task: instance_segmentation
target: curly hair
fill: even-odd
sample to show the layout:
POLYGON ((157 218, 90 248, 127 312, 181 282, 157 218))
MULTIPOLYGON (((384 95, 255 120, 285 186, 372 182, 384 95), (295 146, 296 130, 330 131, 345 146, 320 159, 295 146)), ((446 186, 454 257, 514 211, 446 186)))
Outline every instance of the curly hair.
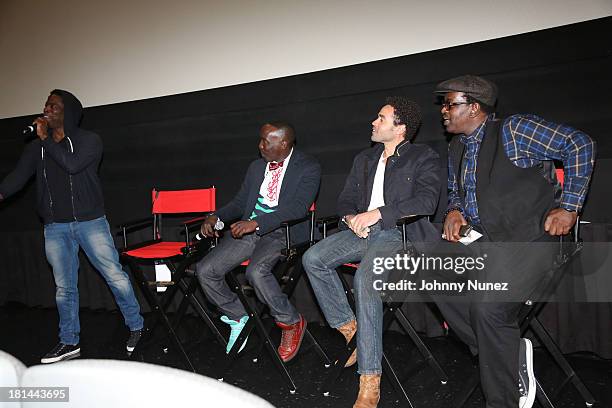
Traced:
POLYGON ((417 103, 400 96, 392 96, 386 98, 386 104, 394 108, 394 126, 405 125, 406 131, 404 138, 410 140, 415 136, 422 122, 421 110, 417 103))

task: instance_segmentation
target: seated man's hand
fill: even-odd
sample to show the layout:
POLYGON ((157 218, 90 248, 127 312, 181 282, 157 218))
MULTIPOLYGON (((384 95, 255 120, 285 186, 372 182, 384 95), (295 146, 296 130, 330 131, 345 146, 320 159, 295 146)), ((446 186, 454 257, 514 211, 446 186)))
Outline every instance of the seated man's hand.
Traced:
POLYGON ((555 208, 550 211, 546 218, 544 226, 545 231, 549 233, 552 236, 557 236, 564 235, 568 234, 576 222, 578 216, 577 212, 569 211, 562 208, 555 208))
POLYGON ((459 233, 460 229, 462 225, 467 225, 467 223, 461 212, 457 210, 453 210, 447 214, 444 222, 443 231, 443 238, 451 242, 458 242, 461 237, 459 233))
POLYGON ((200 229, 201 234, 206 237, 210 238, 214 237, 218 237, 219 235, 218 231, 215 230, 214 227, 218 219, 219 218, 215 215, 210 215, 205 218, 205 219, 200 229))
POLYGON ((232 236, 237 239, 242 238, 243 235, 249 234, 254 232, 258 226, 258 223, 254 220, 243 220, 232 224, 230 227, 232 236))
POLYGON ((367 238, 370 231, 369 227, 374 224, 378 222, 381 218, 381 213, 377 208, 372 210, 358 214, 349 218, 349 216, 345 217, 346 222, 349 227, 358 237, 363 238, 367 238))

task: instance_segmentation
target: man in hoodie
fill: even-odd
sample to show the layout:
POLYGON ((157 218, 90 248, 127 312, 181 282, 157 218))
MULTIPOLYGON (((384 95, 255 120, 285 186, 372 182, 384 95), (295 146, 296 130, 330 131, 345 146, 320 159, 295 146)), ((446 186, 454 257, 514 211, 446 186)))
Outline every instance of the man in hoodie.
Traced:
MULTIPOLYGON (((358 154, 338 199, 338 214, 342 217, 341 230, 311 247, 303 256, 303 264, 321 308, 330 326, 337 329, 348 343, 357 332, 357 353, 351 356, 346 365, 350 366, 357 361, 361 387, 354 408, 376 408, 380 397, 380 381, 382 369, 382 341, 383 307, 381 295, 374 287, 374 280, 383 277, 374 273, 375 257, 395 255, 403 246, 401 233, 396 226, 397 219, 412 215, 430 215, 434 213, 438 202, 440 189, 440 168, 439 157, 430 147, 410 143, 421 123, 420 108, 416 103, 401 97, 390 97, 372 123, 371 139, 376 145, 358 154), (353 281, 356 304, 356 316, 352 311, 335 268, 347 262, 360 262, 353 281)), ((406 229, 409 244, 420 252, 425 250, 424 243, 438 241, 440 235, 425 216, 409 224, 406 229)))
POLYGON ((97 173, 103 150, 101 139, 97 134, 82 129, 78 126, 82 115, 82 104, 71 92, 56 89, 51 92, 45 104, 43 115, 35 120, 37 139, 27 145, 16 167, 0 184, 0 201, 7 198, 21 189, 34 173, 36 174, 38 211, 44 223, 45 248, 47 259, 52 266, 56 289, 56 301, 59 314, 59 343, 41 359, 41 363, 51 363, 80 356, 79 335, 80 331, 79 316, 78 275, 79 265, 78 252, 81 247, 91 262, 99 271, 107 282, 130 330, 126 348, 131 354, 142 334, 143 319, 129 279, 126 273, 122 270, 105 215, 101 184, 97 173))

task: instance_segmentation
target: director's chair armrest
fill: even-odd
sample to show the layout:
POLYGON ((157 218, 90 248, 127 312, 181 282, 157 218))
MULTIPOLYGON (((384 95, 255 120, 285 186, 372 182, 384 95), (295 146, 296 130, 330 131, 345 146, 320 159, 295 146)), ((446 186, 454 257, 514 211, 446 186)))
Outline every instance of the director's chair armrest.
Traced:
POLYGON ((154 221, 152 217, 148 217, 140 219, 128 221, 121 224, 117 226, 118 230, 117 235, 121 235, 123 237, 124 249, 128 247, 127 242, 127 234, 140 230, 148 226, 153 226, 154 221))
POLYGON ((191 229, 195 226, 200 226, 203 222, 210 214, 206 214, 206 215, 201 216, 187 220, 183 222, 183 225, 191 229))
POLYGON ((147 225, 149 225, 153 223, 153 221, 152 217, 148 217, 136 220, 131 220, 123 223, 117 226, 118 229, 123 230, 125 229, 128 233, 136 230, 144 228, 147 225))
MULTIPOLYGON (((197 229, 199 231, 203 222, 208 216, 213 213, 207 213, 207 214, 190 219, 182 222, 184 230, 180 233, 185 235, 186 251, 191 252, 197 245, 197 241, 190 240, 189 234, 193 231, 197 229)), ((217 240, 215 238, 215 245, 217 240)))
POLYGON ((396 221, 396 226, 401 227, 403 250, 405 254, 407 250, 407 245, 408 239, 406 233, 406 226, 426 216, 423 215, 411 214, 413 215, 409 215, 401 217, 396 221))
POLYGON ((315 211, 309 211, 309 213, 303 217, 302 217, 281 222, 280 227, 285 229, 286 247, 281 251, 284 256, 288 258, 296 255, 300 250, 308 247, 313 244, 314 240, 314 223, 315 211), (290 227, 307 221, 310 220, 312 224, 310 230, 310 234, 309 241, 301 243, 295 245, 291 245, 290 227))
POLYGON ((333 215, 331 216, 323 217, 318 219, 316 223, 318 224, 316 225, 322 228, 322 232, 323 238, 327 238, 327 231, 329 227, 331 227, 339 225, 340 221, 340 217, 337 215, 333 215))
POLYGON ((396 221, 396 225, 399 226, 407 225, 418 220, 419 219, 424 217, 426 216, 420 215, 408 215, 406 216, 401 217, 396 221))
POLYGON ((309 220, 311 217, 310 215, 306 215, 306 216, 300 218, 289 220, 288 220, 281 222, 281 227, 287 228, 305 221, 309 220))
POLYGON ((340 221, 340 217, 337 215, 331 215, 333 216, 322 217, 317 220, 317 225, 332 224, 338 224, 340 221))

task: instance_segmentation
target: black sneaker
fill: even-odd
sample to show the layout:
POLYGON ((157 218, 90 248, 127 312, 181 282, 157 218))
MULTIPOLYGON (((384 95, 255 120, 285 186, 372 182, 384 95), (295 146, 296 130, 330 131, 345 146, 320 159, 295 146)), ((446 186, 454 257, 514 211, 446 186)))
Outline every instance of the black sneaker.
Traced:
POLYGON ((80 347, 78 344, 74 345, 70 345, 64 344, 60 342, 49 352, 41 359, 41 363, 46 364, 50 363, 54 363, 60 361, 72 359, 80 356, 80 347))
POLYGON ((144 329, 140 329, 129 332, 131 333, 127 341, 126 348, 126 349, 128 353, 132 353, 134 350, 137 344, 140 340, 144 332, 144 329))
POLYGON ((533 349, 531 341, 523 337, 520 341, 519 364, 519 391, 520 395, 519 402, 519 408, 531 408, 534 404, 536 393, 536 382, 533 370, 533 349))

